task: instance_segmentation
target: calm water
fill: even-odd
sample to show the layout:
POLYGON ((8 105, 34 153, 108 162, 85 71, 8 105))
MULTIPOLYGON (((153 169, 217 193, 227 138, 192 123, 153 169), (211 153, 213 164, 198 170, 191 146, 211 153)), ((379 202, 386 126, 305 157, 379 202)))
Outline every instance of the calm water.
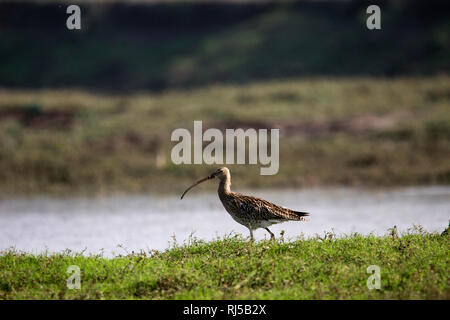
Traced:
MULTIPOLYGON (((234 232, 248 236, 248 230, 234 221, 223 208, 216 193, 202 194, 193 190, 185 199, 180 200, 178 196, 118 196, 107 198, 71 198, 65 199, 42 197, 5 200, 0 201, 0 250, 14 247, 19 250, 36 253, 46 251, 57 252, 69 249, 79 252, 86 249, 85 253, 99 253, 103 249, 104 256, 112 256, 127 253, 117 245, 121 245, 130 252, 151 249, 165 249, 173 241, 172 236, 176 235, 177 242, 183 242, 193 233, 195 237, 208 240, 234 232)), ((415 224, 420 224, 428 231, 443 231, 448 224, 450 217, 450 187, 426 187, 376 191, 349 189, 326 189, 267 191, 245 191, 245 193, 263 197, 278 204, 298 210, 312 212, 309 222, 288 222, 270 227, 278 237, 281 230, 285 230, 285 238, 294 238, 303 233, 306 237, 332 230, 339 234, 355 232, 366 234, 373 232, 379 235, 384 234, 395 224, 402 233, 415 224)), ((266 230, 258 229, 255 233, 255 239, 263 239, 268 236, 266 230)))

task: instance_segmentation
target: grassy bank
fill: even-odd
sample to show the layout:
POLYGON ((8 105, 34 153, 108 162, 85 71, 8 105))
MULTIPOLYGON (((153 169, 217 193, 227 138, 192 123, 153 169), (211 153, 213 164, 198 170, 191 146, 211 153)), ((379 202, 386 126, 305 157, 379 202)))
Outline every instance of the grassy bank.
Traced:
POLYGON ((280 170, 275 176, 260 176, 259 165, 229 165, 233 175, 233 185, 238 188, 297 187, 328 185, 376 185, 450 184, 450 165, 447 158, 450 153, 450 78, 446 76, 387 79, 381 78, 318 78, 264 82, 240 86, 214 86, 185 91, 170 91, 160 94, 96 95, 82 91, 64 90, 0 90, 0 190, 2 194, 23 194, 40 192, 59 193, 104 193, 118 191, 136 192, 159 191, 181 192, 193 180, 210 173, 212 166, 198 165, 174 165, 169 157, 175 142, 170 141, 171 132, 177 128, 186 128, 193 132, 193 120, 203 120, 203 128, 280 128, 280 170))
POLYGON ((336 239, 330 234, 322 238, 297 240, 293 242, 274 242, 264 241, 251 244, 238 237, 230 237, 207 243, 195 240, 184 246, 175 246, 164 252, 146 252, 108 259, 98 256, 87 257, 69 253, 37 256, 9 251, 0 254, 0 298, 5 299, 228 299, 444 299, 450 299, 448 273, 449 267, 448 236, 418 232, 406 234, 398 237, 394 233, 382 237, 354 235, 336 239), (70 265, 78 265, 81 271, 81 290, 66 289, 67 269, 70 265), (369 275, 366 271, 369 265, 380 266, 381 286, 379 290, 369 290, 366 285, 369 275))

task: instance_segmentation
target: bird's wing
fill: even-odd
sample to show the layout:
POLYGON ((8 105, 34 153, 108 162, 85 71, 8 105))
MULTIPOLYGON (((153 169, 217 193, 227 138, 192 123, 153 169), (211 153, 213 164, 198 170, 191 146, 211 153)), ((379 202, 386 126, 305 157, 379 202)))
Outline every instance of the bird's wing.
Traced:
POLYGON ((304 217, 309 215, 309 213, 296 211, 276 205, 266 200, 251 196, 237 194, 233 198, 234 206, 238 207, 241 210, 250 214, 257 214, 259 218, 265 220, 269 220, 273 219, 278 220, 296 220, 300 221, 305 219, 304 217))

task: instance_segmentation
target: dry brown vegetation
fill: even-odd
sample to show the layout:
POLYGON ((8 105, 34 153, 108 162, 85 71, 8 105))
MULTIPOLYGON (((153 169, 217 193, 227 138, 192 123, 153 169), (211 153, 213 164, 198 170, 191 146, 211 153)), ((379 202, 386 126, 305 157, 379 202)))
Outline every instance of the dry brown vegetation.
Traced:
POLYGON ((241 86, 212 86, 194 90, 176 90, 158 94, 100 95, 71 90, 0 90, 0 188, 4 194, 46 192, 107 192, 182 191, 184 185, 212 170, 209 166, 175 165, 170 161, 170 152, 175 143, 170 141, 170 134, 174 128, 186 128, 192 132, 194 120, 203 120, 203 128, 280 128, 280 170, 276 176, 259 176, 259 166, 230 165, 236 187, 300 187, 337 184, 362 185, 448 184, 450 180, 450 167, 448 159, 450 152, 450 79, 446 76, 431 77, 387 79, 379 78, 338 78, 264 82, 241 86))

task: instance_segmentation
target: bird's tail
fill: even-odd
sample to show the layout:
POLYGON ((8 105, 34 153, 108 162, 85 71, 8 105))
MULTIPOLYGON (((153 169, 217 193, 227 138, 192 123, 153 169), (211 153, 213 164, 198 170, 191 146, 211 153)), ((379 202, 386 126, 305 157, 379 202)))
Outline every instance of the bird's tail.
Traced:
POLYGON ((306 212, 293 211, 292 213, 293 213, 299 216, 300 217, 304 216, 308 216, 311 214, 306 212))
POLYGON ((291 210, 291 212, 290 213, 295 216, 296 219, 295 220, 303 221, 307 221, 309 220, 304 217, 306 217, 310 215, 310 214, 306 212, 303 212, 291 210))

